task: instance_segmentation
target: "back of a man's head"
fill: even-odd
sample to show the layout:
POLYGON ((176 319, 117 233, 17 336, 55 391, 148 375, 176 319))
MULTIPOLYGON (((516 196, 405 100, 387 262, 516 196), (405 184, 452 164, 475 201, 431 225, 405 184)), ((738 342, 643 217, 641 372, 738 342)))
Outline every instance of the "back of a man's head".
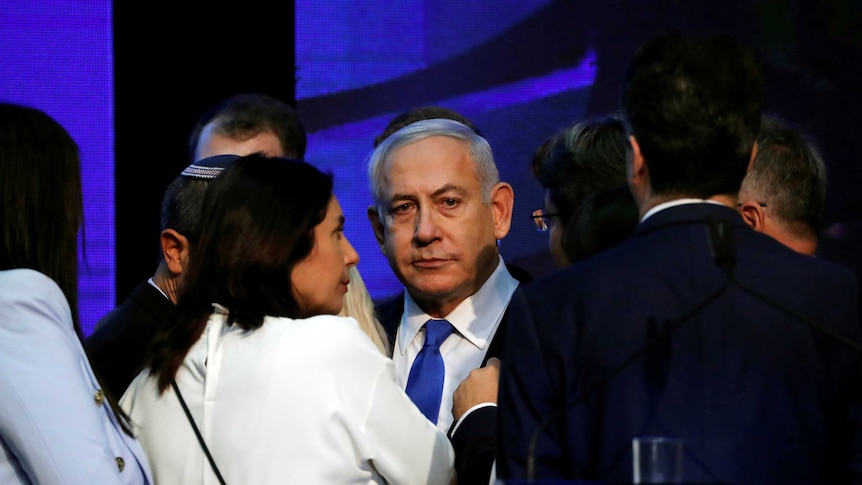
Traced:
POLYGON ((420 106, 401 113, 392 118, 382 133, 376 137, 373 144, 374 148, 378 146, 388 137, 400 129, 415 122, 430 119, 450 119, 461 123, 471 128, 477 134, 482 135, 474 124, 467 118, 456 111, 449 108, 438 106, 420 106))
POLYGON ((827 178, 825 165, 820 154, 813 141, 806 134, 789 123, 775 116, 765 116, 758 139, 758 151, 751 169, 743 181, 739 195, 739 202, 754 201, 761 205, 774 217, 778 218, 783 230, 789 231, 799 237, 817 237, 820 231, 825 203, 827 178))
POLYGON ((265 132, 273 133, 278 140, 282 153, 278 154, 289 158, 304 159, 307 141, 307 133, 295 109, 283 101, 263 93, 240 93, 224 100, 211 108, 200 117, 189 138, 189 154, 192 161, 202 158, 200 152, 201 135, 207 128, 214 133, 236 140, 246 140, 265 132))
POLYGON ((184 169, 182 173, 169 184, 163 196, 160 213, 160 230, 172 229, 192 240, 196 239, 200 218, 200 209, 209 182, 219 174, 239 157, 234 155, 218 155, 201 160, 190 165, 184 169))
POLYGON ((683 195, 704 198, 719 194, 736 194, 750 161, 753 145, 759 129, 763 91, 763 77, 752 51, 724 35, 695 38, 676 33, 654 37, 638 49, 626 75, 621 100, 621 108, 628 130, 635 138, 648 169, 652 193, 656 195, 683 195))

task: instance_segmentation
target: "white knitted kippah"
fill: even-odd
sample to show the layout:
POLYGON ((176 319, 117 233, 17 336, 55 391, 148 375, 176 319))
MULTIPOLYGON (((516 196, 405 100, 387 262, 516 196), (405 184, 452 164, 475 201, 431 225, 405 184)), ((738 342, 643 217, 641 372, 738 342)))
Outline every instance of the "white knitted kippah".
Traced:
POLYGON ((235 155, 217 155, 202 159, 188 166, 182 171, 181 176, 199 179, 212 179, 219 175, 224 169, 240 156, 235 155))

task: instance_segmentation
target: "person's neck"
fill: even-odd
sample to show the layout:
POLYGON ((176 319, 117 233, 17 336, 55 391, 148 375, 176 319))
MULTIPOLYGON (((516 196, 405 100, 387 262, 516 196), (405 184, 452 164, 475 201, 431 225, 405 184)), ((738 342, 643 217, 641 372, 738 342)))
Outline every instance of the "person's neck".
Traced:
POLYGON ((418 299, 414 298, 414 300, 420 308, 432 318, 444 318, 452 312, 465 298, 443 301, 432 299, 418 299))
POLYGON ((172 274, 164 264, 160 264, 153 276, 153 281, 159 289, 161 289, 168 297, 172 303, 176 304, 178 297, 178 290, 177 292, 178 281, 177 277, 172 274))
POLYGON ((816 255, 817 245, 818 242, 816 238, 812 239, 797 238, 785 244, 792 249, 797 252, 805 255, 814 256, 816 255))
POLYGON ((772 220, 772 223, 765 226, 762 231, 765 234, 770 236, 791 249, 799 253, 811 256, 815 256, 818 242, 818 235, 809 227, 801 227, 793 228, 783 227, 780 222, 772 220))

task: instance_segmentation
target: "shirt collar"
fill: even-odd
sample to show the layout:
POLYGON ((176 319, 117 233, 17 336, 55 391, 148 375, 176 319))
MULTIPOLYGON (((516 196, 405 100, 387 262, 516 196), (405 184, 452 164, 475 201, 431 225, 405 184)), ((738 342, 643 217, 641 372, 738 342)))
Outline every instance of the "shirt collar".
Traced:
POLYGON ((645 221, 647 218, 660 211, 672 207, 687 204, 706 203, 724 206, 724 204, 714 200, 694 198, 682 198, 661 203, 648 210, 641 219, 641 222, 645 221))
MULTIPOLYGON (((518 285, 518 281, 510 275, 500 255, 496 269, 478 291, 464 300, 444 318, 450 322, 458 333, 478 348, 485 348, 490 340, 491 334, 502 317, 511 297, 518 285)), ((407 292, 405 292, 405 310, 401 320, 397 346, 399 352, 403 354, 422 327, 432 317, 423 311, 407 292)))
POLYGON ((166 293, 157 285, 152 277, 150 277, 147 282, 158 291, 167 299, 170 300, 170 299, 166 293))

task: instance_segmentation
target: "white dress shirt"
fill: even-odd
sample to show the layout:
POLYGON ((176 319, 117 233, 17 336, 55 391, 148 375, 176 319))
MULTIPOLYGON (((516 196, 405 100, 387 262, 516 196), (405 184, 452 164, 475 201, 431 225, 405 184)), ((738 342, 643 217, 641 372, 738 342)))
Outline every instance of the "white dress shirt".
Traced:
MULTIPOLYGON (((480 367, 511 298, 519 282, 511 276, 500 256, 497 268, 479 290, 461 303, 445 317, 456 330, 441 344, 440 351, 445 363, 445 373, 443 390, 437 426, 443 433, 447 432, 453 421, 452 408, 454 391, 471 370, 480 367)), ((398 329, 393 356, 396 380, 403 390, 406 386, 412 364, 424 344, 425 334, 423 326, 432 317, 419 308, 413 299, 405 292, 405 309, 398 329)))
POLYGON ((139 485, 151 483, 147 461, 139 442, 123 432, 96 379, 74 327, 68 302, 58 285, 44 274, 28 269, 0 270, 0 484, 116 484, 139 485))
MULTIPOLYGON (((451 478, 455 455, 447 438, 426 419, 394 381, 392 361, 381 354, 353 318, 328 315, 302 319, 266 317, 261 328, 248 332, 235 325, 226 326, 226 316, 218 305, 203 334, 186 357, 175 379, 226 483, 259 485, 291 483, 350 484, 394 483, 403 484, 446 484, 451 478)), ((175 395, 170 387, 160 396, 155 381, 145 369, 132 383, 120 401, 139 428, 139 437, 149 457, 155 479, 159 485, 199 483, 216 484, 215 476, 175 395)))

